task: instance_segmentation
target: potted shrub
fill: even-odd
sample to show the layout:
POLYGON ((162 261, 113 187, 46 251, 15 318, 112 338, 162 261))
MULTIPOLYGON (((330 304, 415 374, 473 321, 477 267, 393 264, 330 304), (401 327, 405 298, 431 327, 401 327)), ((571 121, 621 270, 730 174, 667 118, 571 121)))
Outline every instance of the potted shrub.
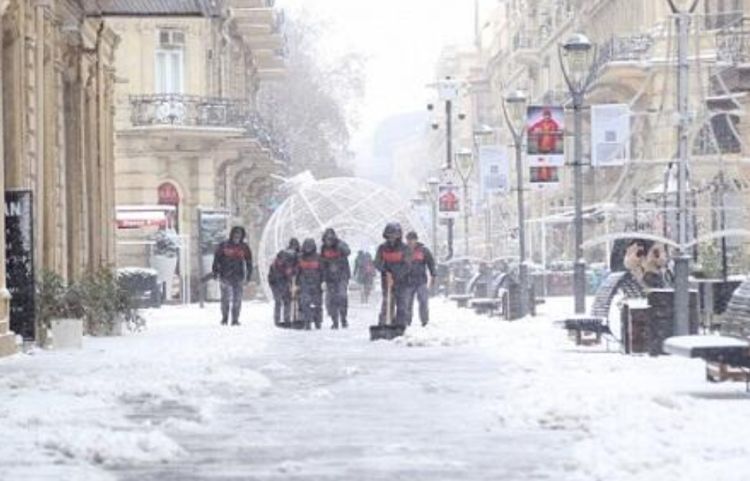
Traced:
POLYGON ((101 268, 95 271, 88 272, 76 286, 75 295, 75 303, 80 306, 85 322, 86 333, 96 336, 115 336, 122 335, 124 325, 130 330, 139 330, 145 326, 145 321, 140 315, 127 290, 121 286, 112 270, 105 268, 101 268))
POLYGON ((179 250, 181 246, 181 242, 179 237, 173 229, 161 229, 151 238, 154 242, 150 264, 157 272, 157 282, 161 285, 166 282, 169 286, 176 271, 178 260, 179 250))
POLYGON ((36 305, 38 341, 45 348, 65 349, 82 347, 83 325, 82 313, 76 307, 72 294, 72 289, 67 286, 61 276, 54 272, 44 270, 36 285, 36 305))
POLYGON ((144 308, 148 307, 157 308, 161 307, 161 290, 157 278, 157 274, 156 270, 148 268, 130 267, 117 269, 117 280, 121 288, 126 291, 136 307, 140 308, 144 308))

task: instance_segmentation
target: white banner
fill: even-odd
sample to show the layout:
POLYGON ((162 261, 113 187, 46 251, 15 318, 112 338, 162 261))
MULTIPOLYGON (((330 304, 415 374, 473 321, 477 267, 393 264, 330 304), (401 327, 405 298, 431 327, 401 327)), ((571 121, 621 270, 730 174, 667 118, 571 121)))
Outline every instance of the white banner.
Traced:
POLYGON ((605 104, 603 105, 592 105, 591 110, 592 141, 591 156, 592 166, 598 167, 621 166, 630 159, 630 107, 626 104, 605 104))
POLYGON ((509 160, 506 149, 501 146, 490 145, 486 146, 480 146, 479 151, 481 170, 481 175, 480 194, 482 199, 493 194, 507 194, 510 190, 510 169, 509 160))

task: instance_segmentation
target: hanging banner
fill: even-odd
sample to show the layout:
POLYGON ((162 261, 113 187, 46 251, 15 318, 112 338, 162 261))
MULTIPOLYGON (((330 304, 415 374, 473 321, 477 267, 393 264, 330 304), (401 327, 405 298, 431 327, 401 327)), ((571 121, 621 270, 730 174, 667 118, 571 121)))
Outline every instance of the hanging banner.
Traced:
POLYGON ((438 203, 439 211, 439 217, 443 219, 454 219, 458 217, 461 211, 461 196, 460 189, 458 186, 451 183, 447 183, 439 185, 438 203))
POLYGON ((620 166, 630 160, 630 107, 626 104, 607 104, 603 105, 592 105, 591 110, 591 123, 592 133, 591 162, 593 167, 603 167, 620 166))
POLYGON ((564 153, 564 108, 557 106, 529 106, 527 113, 527 153, 530 166, 554 166, 563 167, 565 160, 564 153))
POLYGON ((560 167, 556 166, 537 165, 529 167, 529 182, 532 184, 556 184, 560 182, 560 167))
POLYGON ((482 199, 494 194, 507 194, 510 190, 510 169, 509 160, 506 149, 501 146, 491 146, 480 146, 479 151, 481 174, 480 194, 482 199))
POLYGON ((12 301, 10 305, 10 329, 20 335, 26 340, 33 340, 35 336, 35 294, 32 192, 28 190, 5 191, 6 254, 6 267, 7 287, 12 297, 12 301))

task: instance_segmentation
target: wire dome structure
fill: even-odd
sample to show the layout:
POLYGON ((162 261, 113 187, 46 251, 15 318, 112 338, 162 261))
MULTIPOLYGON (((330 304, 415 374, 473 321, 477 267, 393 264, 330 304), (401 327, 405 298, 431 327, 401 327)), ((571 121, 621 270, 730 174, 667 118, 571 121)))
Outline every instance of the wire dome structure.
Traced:
POLYGON ((381 185, 359 178, 334 178, 316 180, 307 172, 287 181, 285 187, 289 192, 289 196, 274 213, 265 227, 259 246, 258 264, 264 292, 268 298, 272 297, 266 274, 277 253, 287 246, 290 238, 295 237, 302 241, 306 238, 314 238, 319 248, 323 231, 327 228, 333 228, 339 237, 349 245, 352 251, 351 262, 359 249, 373 253, 376 246, 382 242, 382 232, 387 222, 400 222, 405 233, 411 230, 415 231, 424 239, 425 229, 408 203, 395 192, 381 185))

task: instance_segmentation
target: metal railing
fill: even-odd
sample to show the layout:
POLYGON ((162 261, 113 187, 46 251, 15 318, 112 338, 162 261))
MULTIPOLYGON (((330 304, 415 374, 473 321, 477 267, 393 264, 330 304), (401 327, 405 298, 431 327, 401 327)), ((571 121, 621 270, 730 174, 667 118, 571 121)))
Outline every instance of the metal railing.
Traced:
POLYGON ((740 21, 734 22, 730 25, 717 31, 715 40, 717 60, 735 65, 739 64, 750 63, 750 30, 747 17, 743 17, 740 21))
POLYGON ((599 52, 600 54, 600 61, 606 63, 616 61, 624 61, 641 60, 649 58, 651 54, 651 50, 655 42, 653 36, 646 34, 634 34, 636 35, 618 36, 614 36, 600 46, 599 52))
POLYGON ((244 129, 247 135, 256 139, 263 147, 272 151, 275 157, 281 160, 288 160, 289 156, 281 142, 274 136, 272 130, 255 110, 251 108, 248 102, 241 100, 216 97, 207 97, 177 94, 153 94, 153 95, 130 96, 131 112, 131 122, 134 127, 157 126, 204 127, 215 128, 231 128, 244 129))

